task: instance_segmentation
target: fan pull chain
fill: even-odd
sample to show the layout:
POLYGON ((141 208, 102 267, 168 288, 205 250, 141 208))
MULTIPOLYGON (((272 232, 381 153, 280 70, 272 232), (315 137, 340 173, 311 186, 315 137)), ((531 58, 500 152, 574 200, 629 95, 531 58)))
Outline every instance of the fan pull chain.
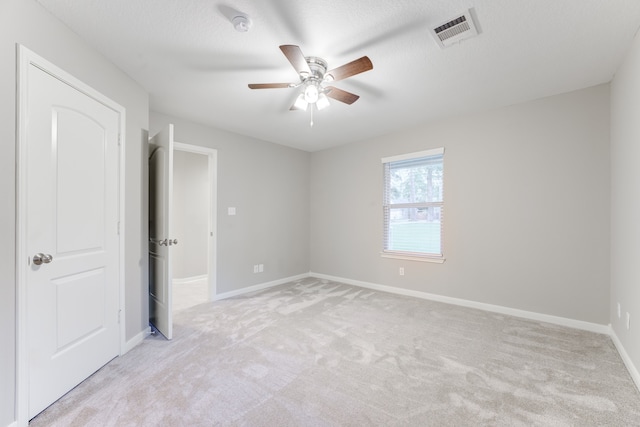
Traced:
POLYGON ((314 124, 313 119, 314 104, 311 104, 311 110, 310 108, 311 114, 310 127, 313 127, 314 124))

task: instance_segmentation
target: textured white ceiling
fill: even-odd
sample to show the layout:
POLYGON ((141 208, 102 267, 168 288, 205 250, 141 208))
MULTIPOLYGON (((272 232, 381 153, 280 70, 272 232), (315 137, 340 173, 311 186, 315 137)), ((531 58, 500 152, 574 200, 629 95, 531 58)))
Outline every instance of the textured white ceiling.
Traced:
POLYGON ((42 5, 150 92, 150 109, 212 126, 309 151, 313 151, 391 132, 450 115, 503 106, 604 83, 611 80, 640 25, 640 0, 332 0, 320 1, 284 0, 261 1, 161 0, 38 0, 42 5), (248 90, 247 83, 296 82, 298 76, 277 46, 284 44, 297 44, 307 56, 323 57, 331 69, 367 54, 375 69, 333 84, 362 97, 350 106, 332 100, 331 107, 315 114, 315 127, 309 127, 309 112, 289 111, 297 92, 293 89, 248 90), (441 51, 429 33, 430 29, 472 7, 481 35, 441 51), (232 8, 250 15, 254 25, 248 33, 236 32, 228 18, 232 8))

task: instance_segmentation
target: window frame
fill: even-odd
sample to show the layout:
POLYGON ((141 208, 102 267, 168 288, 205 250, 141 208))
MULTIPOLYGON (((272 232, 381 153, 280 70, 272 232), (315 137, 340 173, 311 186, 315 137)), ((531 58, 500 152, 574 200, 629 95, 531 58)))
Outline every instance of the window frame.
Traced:
POLYGON ((382 158, 381 162, 383 166, 383 194, 382 213, 383 231, 382 248, 381 257, 388 258, 439 263, 444 263, 443 235, 444 191, 440 201, 434 202, 399 203, 394 204, 389 202, 390 186, 390 181, 388 175, 388 171, 391 163, 409 160, 416 160, 429 157, 442 156, 443 174, 443 188, 444 186, 444 147, 382 158), (441 216, 440 223, 440 253, 412 252, 387 249, 390 220, 390 213, 392 209, 414 208, 421 209, 421 208, 439 207, 441 216))

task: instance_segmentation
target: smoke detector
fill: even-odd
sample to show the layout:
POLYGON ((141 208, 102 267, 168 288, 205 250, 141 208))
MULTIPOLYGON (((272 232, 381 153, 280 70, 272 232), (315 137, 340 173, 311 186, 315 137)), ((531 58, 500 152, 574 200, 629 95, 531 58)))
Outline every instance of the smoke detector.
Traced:
POLYGON ((237 32, 248 32, 252 25, 252 22, 250 18, 246 15, 239 15, 232 18, 232 23, 237 32))
POLYGON ((430 30, 437 43, 442 49, 458 43, 466 39, 474 37, 478 35, 478 31, 470 10, 445 22, 430 30))

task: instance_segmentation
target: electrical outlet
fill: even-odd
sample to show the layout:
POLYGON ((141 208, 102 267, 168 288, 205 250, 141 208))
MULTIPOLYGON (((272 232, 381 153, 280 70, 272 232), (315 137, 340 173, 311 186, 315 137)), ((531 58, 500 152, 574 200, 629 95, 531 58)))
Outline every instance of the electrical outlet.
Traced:
POLYGON ((259 264, 258 268, 258 272, 264 272, 264 266, 263 264, 259 264))
POLYGON ((617 315, 620 320, 621 317, 621 306, 619 302, 617 304, 617 315))
POLYGON ((626 314, 626 327, 628 331, 630 328, 630 315, 628 311, 626 314))
POLYGON ((405 272, 404 267, 400 267, 399 270, 399 275, 404 276, 405 272))

